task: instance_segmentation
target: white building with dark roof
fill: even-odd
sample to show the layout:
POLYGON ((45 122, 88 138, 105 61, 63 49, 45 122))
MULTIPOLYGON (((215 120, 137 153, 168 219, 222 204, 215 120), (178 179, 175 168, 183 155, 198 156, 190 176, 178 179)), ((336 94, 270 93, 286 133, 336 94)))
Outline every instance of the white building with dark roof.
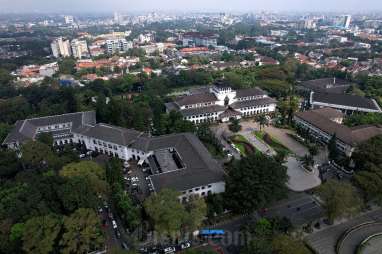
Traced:
POLYGON ((296 125, 304 129, 308 130, 310 135, 314 137, 318 140, 324 143, 328 143, 334 134, 336 135, 336 142, 338 150, 347 156, 351 156, 355 149, 359 144, 368 140, 369 139, 378 135, 382 135, 382 129, 380 126, 368 125, 363 125, 350 128, 342 124, 343 114, 339 111, 332 108, 321 108, 319 109, 311 110, 303 112, 299 112, 295 114, 294 119, 296 125))
POLYGON ((168 113, 174 110, 181 113, 185 119, 194 123, 210 122, 219 121, 226 122, 233 117, 237 118, 255 116, 253 115, 271 113, 276 110, 277 101, 271 98, 260 88, 251 88, 238 90, 234 90, 230 87, 220 82, 213 86, 198 90, 195 92, 185 96, 177 98, 174 102, 166 103, 166 108, 168 113))
POLYGON ((20 145, 30 140, 36 140, 38 135, 46 132, 52 134, 55 145, 61 145, 73 143, 82 144, 89 150, 119 158, 125 161, 133 160, 138 161, 138 165, 148 165, 151 172, 149 178, 155 192, 159 191, 165 188, 170 188, 180 192, 179 199, 186 200, 192 195, 205 196, 211 194, 225 192, 224 172, 220 164, 214 159, 200 140, 194 134, 184 133, 153 137, 138 131, 96 122, 96 116, 94 111, 90 111, 22 120, 16 122, 15 126, 2 144, 12 149, 19 149, 20 145))

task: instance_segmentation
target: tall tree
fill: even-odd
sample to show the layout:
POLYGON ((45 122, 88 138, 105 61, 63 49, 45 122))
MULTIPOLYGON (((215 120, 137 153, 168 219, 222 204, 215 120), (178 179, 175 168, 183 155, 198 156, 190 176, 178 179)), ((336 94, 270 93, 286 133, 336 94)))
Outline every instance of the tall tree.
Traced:
POLYGON ((168 234, 171 235, 179 233, 181 229, 184 220, 187 215, 187 213, 183 205, 179 201, 178 197, 179 193, 173 190, 169 189, 163 189, 156 195, 152 195, 145 201, 144 206, 147 213, 154 223, 155 230, 159 233, 164 235, 168 234))
POLYGON ((59 216, 52 214, 44 216, 38 217, 34 217, 25 222, 22 239, 23 243, 22 249, 27 253, 46 254, 53 253, 58 239, 57 239, 62 227, 62 220, 59 216))
POLYGON ((76 163, 71 163, 63 167, 59 174, 61 176, 69 178, 74 177, 84 177, 88 179, 94 192, 100 194, 104 194, 108 191, 108 186, 106 180, 105 169, 96 163, 92 161, 83 161, 76 163))
POLYGON ((337 146, 337 141, 336 134, 333 134, 333 135, 329 141, 328 145, 329 155, 329 159, 335 161, 338 157, 339 154, 337 146))
POLYGON ((305 247, 304 243, 303 242, 285 234, 280 234, 273 239, 272 244, 273 253, 278 254, 291 254, 289 253, 298 254, 311 254, 311 251, 305 247))
POLYGON ((252 154, 247 157, 239 161, 235 161, 233 165, 229 168, 228 174, 226 178, 226 190, 225 195, 227 203, 235 212, 240 213, 251 212, 257 209, 265 207, 271 202, 284 197, 286 192, 287 192, 286 183, 288 179, 286 167, 282 165, 270 157, 260 154, 252 154))
POLYGON ((80 253, 87 253, 98 250, 103 250, 105 242, 105 237, 101 228, 100 220, 97 214, 91 209, 80 208, 68 217, 64 218, 64 232, 60 241, 61 253, 65 254, 80 253))
POLYGON ((324 184, 320 186, 318 190, 318 194, 324 203, 324 207, 326 211, 329 221, 333 222, 337 218, 345 216, 351 215, 358 212, 362 206, 362 201, 359 197, 355 188, 349 183, 340 182, 333 180, 329 180, 324 184))

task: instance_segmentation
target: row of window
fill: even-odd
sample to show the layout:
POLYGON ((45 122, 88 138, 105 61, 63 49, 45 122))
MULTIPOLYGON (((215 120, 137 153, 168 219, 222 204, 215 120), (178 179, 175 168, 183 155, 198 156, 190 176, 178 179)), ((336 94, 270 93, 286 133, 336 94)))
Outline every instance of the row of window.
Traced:
POLYGON ((208 102, 204 103, 200 103, 196 104, 186 105, 185 106, 186 109, 193 108, 197 108, 206 106, 210 106, 215 104, 215 102, 208 102))
POLYGON ((47 126, 40 127, 37 129, 38 131, 51 130, 56 130, 69 128, 71 127, 71 123, 62 123, 64 124, 59 124, 47 126))
POLYGON ((259 99, 264 97, 262 96, 246 96, 248 97, 244 97, 238 98, 238 101, 242 101, 253 100, 259 99))
POLYGON ((250 107, 240 108, 240 111, 249 110, 253 109, 262 108, 268 107, 271 105, 267 104, 266 105, 262 105, 254 106, 250 107))
POLYGON ((213 188, 212 187, 211 183, 210 185, 199 187, 194 188, 187 191, 183 191, 182 194, 193 193, 193 192, 197 192, 201 190, 209 189, 213 188))
POLYGON ((196 115, 185 117, 186 120, 194 119, 196 118, 211 117, 216 116, 219 114, 216 112, 212 113, 206 113, 198 115, 196 115))

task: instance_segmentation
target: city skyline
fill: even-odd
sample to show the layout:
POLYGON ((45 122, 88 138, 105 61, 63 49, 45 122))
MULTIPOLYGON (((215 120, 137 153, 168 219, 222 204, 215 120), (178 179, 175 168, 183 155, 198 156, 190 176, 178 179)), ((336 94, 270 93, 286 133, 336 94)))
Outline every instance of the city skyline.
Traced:
POLYGON ((377 0, 368 0, 364 1, 350 0, 328 1, 330 0, 316 1, 292 0, 288 1, 276 0, 265 1, 253 0, 237 0, 233 5, 231 1, 208 0, 210 1, 195 0, 191 2, 170 0, 163 0, 154 2, 147 0, 130 0, 126 1, 122 0, 112 0, 108 1, 94 0, 83 0, 79 1, 69 0, 61 2, 41 0, 34 0, 30 1, 26 0, 1 0, 2 8, 4 12, 57 12, 64 11, 81 12, 85 10, 89 12, 124 11, 217 11, 230 11, 234 12, 270 10, 277 11, 318 11, 333 12, 344 11, 348 12, 369 11, 382 11, 382 3, 377 0))

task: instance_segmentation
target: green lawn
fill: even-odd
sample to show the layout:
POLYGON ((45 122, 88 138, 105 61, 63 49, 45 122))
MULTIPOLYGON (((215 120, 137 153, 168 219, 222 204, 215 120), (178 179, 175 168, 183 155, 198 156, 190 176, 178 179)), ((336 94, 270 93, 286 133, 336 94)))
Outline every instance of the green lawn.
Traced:
POLYGON ((250 143, 244 136, 240 135, 234 135, 236 136, 232 136, 231 139, 232 143, 239 149, 241 154, 244 156, 248 155, 247 154, 246 148, 244 144, 241 142, 244 142, 253 147, 253 149, 255 153, 259 152, 256 148, 251 145, 250 143))
POLYGON ((268 134, 268 136, 271 138, 268 140, 267 141, 264 137, 266 133, 263 131, 254 131, 254 135, 259 139, 263 141, 270 146, 277 152, 282 151, 287 152, 285 153, 290 154, 291 152, 289 149, 282 144, 276 139, 268 134))

